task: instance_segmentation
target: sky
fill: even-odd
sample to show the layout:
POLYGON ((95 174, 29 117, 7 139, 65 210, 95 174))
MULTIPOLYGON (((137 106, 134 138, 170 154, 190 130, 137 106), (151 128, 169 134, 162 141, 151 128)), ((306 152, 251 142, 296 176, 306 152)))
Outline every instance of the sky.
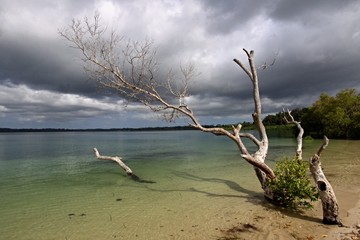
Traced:
POLYGON ((236 58, 245 63, 247 59, 242 49, 255 50, 255 65, 270 64, 275 59, 274 65, 258 72, 263 111, 263 115, 274 114, 285 108, 290 109, 308 107, 323 93, 334 95, 342 89, 353 88, 360 92, 360 0, 304 0, 300 1, 280 0, 102 0, 0 0, 0 128, 127 128, 186 125, 189 120, 181 119, 174 123, 168 123, 144 107, 134 104, 125 104, 121 96, 101 91, 96 83, 84 72, 80 52, 70 46, 58 33, 75 19, 91 18, 98 11, 104 25, 117 31, 120 35, 135 41, 152 40, 157 50, 159 66, 164 72, 169 68, 177 68, 188 61, 195 65, 198 73, 191 83, 188 103, 203 124, 223 124, 250 121, 253 108, 250 80, 232 60, 236 58))

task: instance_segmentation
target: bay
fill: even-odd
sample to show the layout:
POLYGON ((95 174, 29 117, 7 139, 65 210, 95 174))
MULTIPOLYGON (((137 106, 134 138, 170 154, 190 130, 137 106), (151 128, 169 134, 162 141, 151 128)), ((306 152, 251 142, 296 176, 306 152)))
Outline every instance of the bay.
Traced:
MULTIPOLYGON (((155 131, 151 132, 75 132, 53 133, 22 133, 0 134, 0 239, 217 239, 221 234, 220 229, 226 228, 229 222, 241 217, 245 219, 264 204, 261 189, 251 166, 241 159, 235 144, 228 139, 196 131, 155 131), (116 163, 109 161, 97 160, 93 153, 93 147, 97 147, 101 154, 121 156, 125 162, 142 181, 135 181, 126 175, 116 163)), ((359 183, 356 170, 359 164, 359 141, 331 141, 329 147, 324 154, 327 160, 325 165, 330 175, 339 186, 359 183)), ((276 161, 286 156, 294 156, 296 143, 294 138, 271 138, 268 163, 273 166, 276 161)), ((304 158, 311 156, 317 149, 322 141, 304 142, 304 158)), ((248 141, 249 149, 254 149, 248 141)))

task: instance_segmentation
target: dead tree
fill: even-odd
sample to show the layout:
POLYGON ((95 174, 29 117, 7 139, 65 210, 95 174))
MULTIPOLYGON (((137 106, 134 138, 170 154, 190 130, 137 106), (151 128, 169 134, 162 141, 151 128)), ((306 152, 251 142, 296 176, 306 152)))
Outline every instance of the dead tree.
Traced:
MULTIPOLYGON (((327 147, 329 143, 329 139, 325 135, 324 141, 317 152, 310 158, 309 162, 309 166, 311 174, 313 178, 322 203, 323 215, 323 223, 328 224, 337 224, 341 225, 339 217, 339 209, 336 197, 332 187, 325 175, 321 166, 320 156, 323 150, 327 147)), ((285 121, 289 124, 295 124, 299 130, 299 133, 297 137, 297 145, 296 156, 297 160, 302 160, 302 138, 304 131, 299 121, 295 121, 288 108, 287 111, 283 110, 285 115, 284 117, 285 121), (286 114, 289 116, 290 120, 287 119, 286 114)))
POLYGON ((257 177, 268 199, 273 199, 273 194, 267 181, 276 177, 273 171, 265 162, 268 151, 269 143, 267 134, 261 118, 262 111, 257 70, 254 61, 254 51, 243 50, 247 56, 248 66, 237 59, 233 60, 246 74, 251 80, 254 105, 254 111, 252 115, 259 137, 249 133, 241 131, 242 125, 233 126, 231 131, 220 127, 207 127, 202 125, 191 108, 186 102, 189 92, 189 84, 195 73, 195 66, 180 67, 181 81, 177 80, 170 70, 166 81, 158 76, 155 58, 156 53, 153 49, 151 41, 142 42, 127 41, 114 32, 107 34, 106 29, 101 27, 99 23, 99 16, 95 15, 93 22, 88 19, 80 20, 73 20, 71 24, 59 34, 75 47, 81 51, 85 65, 85 69, 98 83, 102 87, 111 89, 130 102, 140 103, 148 107, 153 112, 161 113, 164 119, 171 121, 180 116, 188 117, 190 125, 199 130, 217 135, 225 136, 230 139, 237 145, 241 157, 253 166, 257 177), (258 148, 253 152, 249 152, 243 141, 244 137, 251 140, 258 148), (175 87, 180 83, 182 87, 175 87))
POLYGON ((283 109, 284 117, 285 122, 288 124, 295 124, 299 131, 297 138, 297 142, 296 159, 298 160, 302 160, 302 142, 304 131, 302 127, 300 122, 299 121, 295 121, 293 116, 292 115, 290 110, 288 108, 286 112, 285 113, 285 109, 283 109), (286 117, 286 113, 289 116, 290 120, 286 117))
POLYGON ((254 51, 244 50, 248 59, 249 67, 245 66, 241 61, 234 59, 235 63, 242 68, 251 80, 253 88, 253 97, 255 109, 252 115, 260 137, 256 138, 253 134, 241 132, 242 125, 233 126, 232 131, 217 127, 204 127, 190 107, 186 103, 186 98, 189 94, 189 83, 195 73, 195 66, 180 67, 182 78, 182 87, 177 89, 174 74, 169 74, 166 82, 157 76, 157 64, 155 60, 155 52, 152 47, 152 42, 146 41, 142 43, 125 40, 114 32, 106 36, 105 28, 100 27, 99 16, 95 15, 93 22, 88 19, 80 20, 73 20, 69 27, 60 32, 60 35, 70 42, 73 47, 79 49, 83 55, 82 60, 86 63, 84 67, 91 77, 97 81, 100 86, 114 90, 129 101, 141 103, 155 112, 160 112, 165 120, 172 121, 181 115, 189 118, 191 126, 202 131, 225 136, 234 141, 238 147, 243 158, 254 166, 257 175, 265 191, 266 187, 266 177, 275 178, 273 171, 265 162, 269 144, 267 135, 261 119, 261 105, 257 74, 254 59, 254 51), (248 138, 259 148, 254 153, 250 153, 243 142, 242 138, 248 138))
POLYGON ((323 212, 323 223, 328 224, 337 224, 341 225, 339 217, 339 209, 337 201, 335 194, 331 185, 325 176, 322 169, 321 165, 320 156, 322 152, 328 145, 329 141, 325 135, 324 142, 319 149, 318 152, 311 157, 309 162, 310 164, 310 171, 312 175, 318 190, 322 204, 323 212))

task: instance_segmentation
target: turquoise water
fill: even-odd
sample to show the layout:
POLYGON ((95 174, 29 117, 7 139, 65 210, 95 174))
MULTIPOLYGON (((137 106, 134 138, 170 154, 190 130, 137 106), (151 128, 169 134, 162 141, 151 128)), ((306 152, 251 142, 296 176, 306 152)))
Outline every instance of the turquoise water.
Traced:
MULTIPOLYGON (((163 132, 77 132, 55 133, 22 133, 0 134, 0 239, 216 239, 220 234, 218 230, 236 217, 244 218, 263 203, 262 193, 251 166, 241 159, 235 145, 229 139, 195 131, 167 131, 163 132), (102 155, 120 155, 124 161, 143 182, 133 180, 114 162, 95 159, 92 148, 96 146, 102 155)), ((296 143, 294 139, 279 139, 272 139, 269 155, 270 165, 280 158, 294 153, 296 143)), ((312 155, 319 142, 315 141, 304 146, 312 155)), ((351 158, 358 164, 358 159, 351 158)))

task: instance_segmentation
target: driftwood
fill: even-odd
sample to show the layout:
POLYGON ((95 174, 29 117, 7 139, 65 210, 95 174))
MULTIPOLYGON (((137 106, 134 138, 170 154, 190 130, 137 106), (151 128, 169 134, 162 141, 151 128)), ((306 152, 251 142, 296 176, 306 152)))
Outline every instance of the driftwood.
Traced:
POLYGON ((319 149, 317 153, 313 155, 310 159, 310 171, 313 177, 319 193, 322 204, 323 212, 323 224, 337 224, 341 225, 339 218, 339 209, 337 201, 335 194, 331 185, 326 178, 321 166, 320 156, 322 151, 326 148, 329 142, 328 138, 325 135, 324 142, 319 149))
POLYGON ((104 160, 109 160, 117 162, 124 170, 127 174, 127 175, 131 176, 131 179, 137 182, 142 183, 156 183, 155 181, 145 180, 142 179, 133 173, 131 169, 122 161, 120 157, 116 156, 102 156, 97 149, 98 148, 95 148, 93 149, 97 159, 104 160))
POLYGON ((120 167, 124 169, 124 170, 129 176, 133 175, 133 173, 131 169, 123 162, 122 161, 120 157, 116 156, 104 156, 100 155, 99 150, 98 152, 97 148, 92 149, 94 150, 95 154, 97 159, 104 160, 111 160, 117 162, 120 166, 120 167))

